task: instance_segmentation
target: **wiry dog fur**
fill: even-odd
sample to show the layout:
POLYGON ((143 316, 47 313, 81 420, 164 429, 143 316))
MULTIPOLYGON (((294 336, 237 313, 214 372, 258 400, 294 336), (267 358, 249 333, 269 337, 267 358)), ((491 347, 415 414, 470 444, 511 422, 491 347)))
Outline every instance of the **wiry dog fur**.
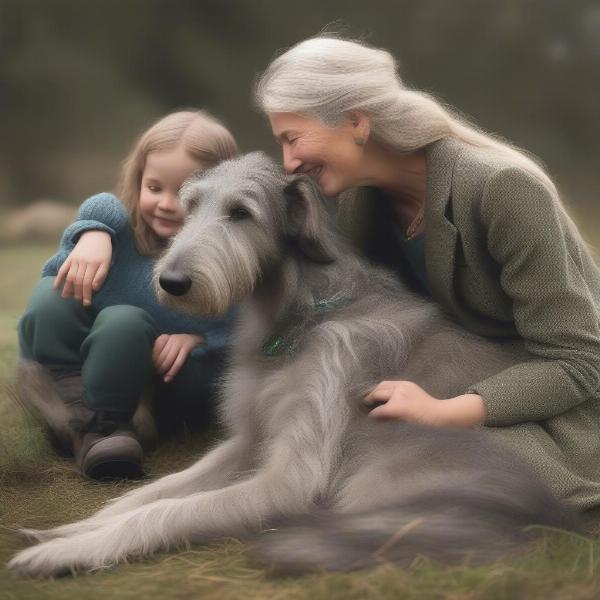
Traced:
POLYGON ((228 437, 192 466, 122 496, 88 519, 46 531, 26 532, 43 543, 20 552, 9 565, 24 574, 46 576, 76 570, 94 570, 190 541, 200 542, 225 536, 259 535, 259 550, 264 560, 287 570, 312 568, 351 569, 390 559, 403 565, 419 554, 446 561, 482 561, 498 556, 526 538, 523 527, 532 524, 572 527, 571 516, 511 452, 492 443, 484 432, 433 428, 397 422, 376 422, 367 418, 361 398, 382 379, 411 379, 439 398, 464 393, 470 385, 524 357, 455 327, 432 303, 411 293, 391 274, 358 259, 334 227, 326 205, 311 181, 302 175, 288 183, 274 163, 259 152, 223 164, 187 182, 180 195, 189 217, 157 267, 156 275, 191 285, 185 294, 173 297, 161 289, 161 299, 172 307, 199 314, 221 314, 234 304, 242 303, 228 372, 223 385, 222 416, 228 437), (279 340, 280 351, 268 357, 262 349, 266 342, 279 340))

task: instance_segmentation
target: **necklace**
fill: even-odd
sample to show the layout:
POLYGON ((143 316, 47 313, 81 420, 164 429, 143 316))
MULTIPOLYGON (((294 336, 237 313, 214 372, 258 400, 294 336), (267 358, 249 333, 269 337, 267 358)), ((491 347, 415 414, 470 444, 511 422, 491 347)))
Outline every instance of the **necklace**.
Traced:
POLYGON ((405 235, 407 240, 412 240, 422 223, 424 218, 424 207, 421 207, 413 220, 409 225, 406 230, 405 235))
MULTIPOLYGON (((407 240, 413 239, 423 222, 425 214, 425 205, 422 203, 413 219, 405 230, 404 235, 407 240)), ((404 203, 400 197, 395 197, 389 194, 386 194, 389 201, 396 216, 397 221, 399 222, 403 221, 404 213, 406 209, 404 203)))

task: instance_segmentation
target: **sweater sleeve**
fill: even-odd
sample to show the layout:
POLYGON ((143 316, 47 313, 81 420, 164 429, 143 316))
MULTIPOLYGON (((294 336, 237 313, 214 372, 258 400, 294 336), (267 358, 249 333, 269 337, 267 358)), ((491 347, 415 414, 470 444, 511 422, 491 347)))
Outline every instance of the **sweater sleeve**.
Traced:
POLYGON ((91 197, 84 201, 79 210, 77 219, 66 228, 62 236, 58 252, 47 261, 42 270, 42 276, 56 275, 60 267, 77 243, 82 233, 92 230, 105 231, 110 234, 114 244, 115 237, 127 226, 128 220, 126 210, 117 197, 109 193, 101 193, 91 197))
POLYGON ((516 328, 533 358, 529 361, 515 365, 475 385, 472 390, 482 396, 487 412, 486 425, 498 426, 527 421, 543 420, 559 414, 596 395, 600 385, 600 314, 597 281, 598 273, 577 230, 553 192, 532 176, 516 167, 497 172, 490 180, 482 198, 481 219, 487 231, 487 243, 490 254, 500 266, 500 284, 512 301, 516 328))

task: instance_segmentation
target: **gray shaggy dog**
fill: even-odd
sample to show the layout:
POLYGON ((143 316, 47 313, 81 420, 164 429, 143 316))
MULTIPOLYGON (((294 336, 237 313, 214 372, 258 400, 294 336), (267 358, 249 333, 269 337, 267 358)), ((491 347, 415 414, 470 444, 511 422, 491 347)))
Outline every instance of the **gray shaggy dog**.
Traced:
POLYGON ((225 537, 255 537, 261 559, 283 571, 362 568, 386 560, 406 565, 419 554, 447 562, 492 560, 530 538, 532 524, 573 528, 573 518, 523 463, 480 431, 441 429, 399 422, 377 422, 368 418, 362 397, 383 379, 407 379, 441 398, 463 393, 473 384, 524 357, 471 334, 451 323, 434 304, 409 292, 395 276, 358 258, 335 228, 326 202, 305 175, 287 180, 275 164, 260 152, 227 162, 187 182, 180 195, 188 214, 185 224, 155 268, 162 301, 174 308, 202 315, 220 315, 237 303, 241 306, 228 372, 223 382, 221 411, 228 436, 192 466, 123 495, 88 519, 46 531, 25 531, 41 543, 18 553, 9 566, 24 574, 39 576, 99 569, 181 544, 225 537))

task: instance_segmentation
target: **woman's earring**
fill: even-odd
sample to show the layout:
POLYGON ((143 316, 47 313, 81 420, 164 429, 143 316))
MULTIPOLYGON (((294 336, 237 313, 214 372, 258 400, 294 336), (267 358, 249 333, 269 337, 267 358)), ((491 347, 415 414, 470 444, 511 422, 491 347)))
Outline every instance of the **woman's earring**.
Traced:
POLYGON ((360 138, 355 138, 355 141, 356 145, 361 146, 362 146, 366 143, 365 142, 364 138, 358 137, 360 138))

